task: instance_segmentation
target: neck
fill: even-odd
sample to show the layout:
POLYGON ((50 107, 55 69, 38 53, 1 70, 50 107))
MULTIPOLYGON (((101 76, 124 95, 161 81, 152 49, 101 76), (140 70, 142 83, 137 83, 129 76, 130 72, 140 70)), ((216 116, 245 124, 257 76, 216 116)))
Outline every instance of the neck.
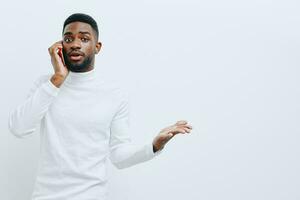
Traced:
POLYGON ((89 68, 89 70, 86 70, 82 72, 75 72, 69 71, 69 73, 65 81, 65 82, 69 83, 73 85, 74 84, 82 84, 84 82, 89 82, 95 79, 96 74, 95 69, 96 68, 89 68))

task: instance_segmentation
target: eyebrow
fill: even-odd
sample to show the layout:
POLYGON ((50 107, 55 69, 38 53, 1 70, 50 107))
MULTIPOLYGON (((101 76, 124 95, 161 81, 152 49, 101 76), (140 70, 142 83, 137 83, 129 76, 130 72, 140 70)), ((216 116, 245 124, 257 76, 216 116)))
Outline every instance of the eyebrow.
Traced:
MULTIPOLYGON (((91 35, 89 32, 85 32, 81 31, 78 33, 82 34, 86 34, 91 35)), ((65 35, 72 35, 74 33, 70 32, 66 32, 66 33, 63 34, 65 35)))

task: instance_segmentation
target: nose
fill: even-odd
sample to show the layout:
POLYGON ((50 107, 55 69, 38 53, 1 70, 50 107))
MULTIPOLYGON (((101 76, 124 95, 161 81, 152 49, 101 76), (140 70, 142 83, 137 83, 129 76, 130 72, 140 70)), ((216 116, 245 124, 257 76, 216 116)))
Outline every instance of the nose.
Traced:
POLYGON ((81 40, 76 38, 72 43, 71 48, 72 50, 76 49, 80 49, 81 47, 81 40))

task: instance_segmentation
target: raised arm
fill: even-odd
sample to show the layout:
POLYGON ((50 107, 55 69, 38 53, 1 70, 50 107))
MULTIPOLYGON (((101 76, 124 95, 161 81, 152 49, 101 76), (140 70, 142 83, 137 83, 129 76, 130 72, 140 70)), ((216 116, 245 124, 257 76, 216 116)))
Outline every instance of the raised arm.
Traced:
POLYGON ((41 120, 46 114, 49 107, 55 98, 58 94, 59 88, 67 76, 68 71, 63 62, 60 58, 58 54, 59 49, 62 48, 61 42, 57 42, 48 49, 50 54, 52 63, 54 70, 54 75, 47 76, 43 76, 36 80, 34 84, 29 93, 25 102, 9 112, 8 127, 12 134, 20 138, 22 138, 31 135, 35 131, 41 120))

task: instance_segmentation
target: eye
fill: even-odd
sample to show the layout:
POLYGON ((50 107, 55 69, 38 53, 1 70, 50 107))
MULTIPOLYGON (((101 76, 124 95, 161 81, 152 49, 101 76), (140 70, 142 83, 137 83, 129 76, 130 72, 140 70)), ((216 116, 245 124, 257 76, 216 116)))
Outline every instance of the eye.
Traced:
POLYGON ((73 39, 69 37, 65 37, 67 38, 64 38, 64 41, 67 43, 71 42, 72 40, 73 39))
POLYGON ((81 40, 84 42, 88 42, 89 40, 89 38, 82 38, 81 40))

